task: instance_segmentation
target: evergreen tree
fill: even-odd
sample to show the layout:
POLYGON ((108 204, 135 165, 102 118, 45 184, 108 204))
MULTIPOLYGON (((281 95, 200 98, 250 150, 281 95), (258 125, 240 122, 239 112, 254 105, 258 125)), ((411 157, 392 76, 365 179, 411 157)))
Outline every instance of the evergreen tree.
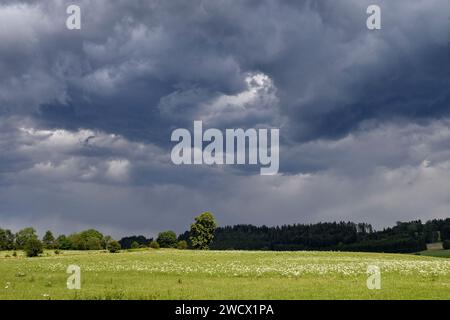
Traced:
POLYGON ((44 236, 42 241, 44 246, 46 249, 50 249, 54 248, 55 244, 55 239, 51 231, 47 231, 44 236))

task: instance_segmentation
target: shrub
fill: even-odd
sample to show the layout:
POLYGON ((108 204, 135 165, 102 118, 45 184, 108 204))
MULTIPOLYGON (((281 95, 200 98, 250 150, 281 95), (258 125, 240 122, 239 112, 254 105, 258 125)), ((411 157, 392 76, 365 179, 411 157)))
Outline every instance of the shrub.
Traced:
POLYGON ((58 249, 64 250, 68 250, 72 249, 72 244, 68 238, 64 235, 60 235, 56 240, 56 242, 55 244, 58 249))
POLYGON ((443 249, 450 249, 450 240, 444 240, 443 243, 443 249))
POLYGON ((141 235, 137 236, 133 236, 125 237, 119 240, 119 242, 121 245, 122 249, 131 249, 132 247, 132 243, 135 242, 139 244, 139 247, 147 247, 152 239, 148 239, 145 237, 141 235))
POLYGON ((131 245, 131 249, 138 249, 140 246, 138 242, 134 241, 133 241, 131 245))
POLYGON ((37 239, 34 238, 27 241, 24 246, 24 250, 27 257, 35 257, 42 253, 43 251, 43 246, 42 242, 37 239))
POLYGON ((159 243, 156 241, 151 241, 150 244, 150 248, 157 249, 161 248, 160 247, 159 243))
POLYGON ((102 248, 101 240, 95 237, 88 237, 86 240, 86 246, 87 250, 101 250, 102 248))
POLYGON ((119 243, 120 242, 118 242, 114 240, 113 240, 108 243, 108 249, 110 253, 115 253, 119 251, 120 251, 121 247, 119 243))
POLYGON ((176 247, 177 241, 177 237, 175 233, 176 232, 170 231, 160 232, 159 234, 156 241, 157 241, 161 248, 172 248, 176 247))
MULTIPOLYGON (((109 245, 110 242, 115 240, 110 236, 108 234, 106 237, 105 235, 101 241, 101 248, 103 249, 107 249, 109 245)), ((120 245, 120 242, 119 243, 120 245)), ((122 246, 121 247, 122 249, 122 246)))
POLYGON ((188 248, 188 245, 186 241, 182 240, 183 241, 179 241, 177 245, 177 249, 184 250, 188 248))

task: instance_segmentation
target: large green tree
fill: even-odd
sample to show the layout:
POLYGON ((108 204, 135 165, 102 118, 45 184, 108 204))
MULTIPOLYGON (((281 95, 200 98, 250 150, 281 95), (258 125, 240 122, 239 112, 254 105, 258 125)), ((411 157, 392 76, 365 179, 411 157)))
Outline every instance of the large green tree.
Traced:
POLYGON ((30 227, 21 230, 16 233, 16 245, 17 249, 23 249, 27 242, 38 239, 38 237, 34 228, 30 227))
POLYGON ((177 243, 177 237, 175 233, 176 232, 170 231, 160 232, 159 234, 156 241, 160 246, 162 248, 172 248, 176 247, 177 243))
POLYGON ((195 249, 208 250, 209 246, 213 240, 215 231, 217 227, 217 224, 214 217, 212 213, 208 212, 204 212, 195 218, 195 222, 191 225, 190 234, 190 238, 193 248, 195 249))
POLYGON ((72 249, 72 244, 69 238, 68 238, 64 235, 60 235, 56 240, 56 247, 59 249, 65 250, 69 250, 72 249))
POLYGON ((86 241, 91 238, 95 238, 99 240, 101 242, 103 239, 103 234, 98 231, 94 229, 90 229, 80 232, 80 235, 82 239, 86 241))
POLYGON ((42 240, 43 244, 46 249, 51 249, 55 247, 55 239, 51 231, 47 231, 44 236, 42 240))
POLYGON ((0 250, 10 250, 14 249, 14 242, 15 238, 13 233, 9 230, 0 229, 0 250))
POLYGON ((101 240, 100 240, 96 237, 88 237, 86 240, 86 249, 89 250, 98 250, 102 249, 102 245, 101 240))
POLYGON ((87 250, 87 247, 86 240, 82 238, 80 233, 74 233, 70 235, 69 235, 67 239, 71 246, 71 249, 76 250, 87 250))
POLYGON ((71 248, 75 250, 97 250, 102 249, 102 245, 104 238, 103 234, 98 231, 93 229, 89 229, 78 233, 71 234, 68 238, 68 240, 71 244, 71 248))

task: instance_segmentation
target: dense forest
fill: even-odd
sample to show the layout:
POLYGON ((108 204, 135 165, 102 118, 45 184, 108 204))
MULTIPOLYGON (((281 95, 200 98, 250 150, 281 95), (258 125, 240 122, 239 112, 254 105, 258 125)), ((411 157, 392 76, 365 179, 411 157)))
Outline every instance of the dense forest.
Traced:
MULTIPOLYGON (((426 244, 439 241, 450 240, 450 218, 443 220, 432 220, 424 223, 420 221, 404 222, 398 222, 396 226, 384 229, 380 231, 374 231, 371 224, 346 222, 320 223, 307 225, 299 224, 270 227, 266 226, 240 225, 221 227, 216 229, 214 239, 209 248, 219 250, 233 249, 238 250, 275 250, 279 251, 294 250, 328 250, 403 253, 417 252, 426 249, 426 244)), ((189 231, 179 236, 180 240, 189 240, 189 231)))

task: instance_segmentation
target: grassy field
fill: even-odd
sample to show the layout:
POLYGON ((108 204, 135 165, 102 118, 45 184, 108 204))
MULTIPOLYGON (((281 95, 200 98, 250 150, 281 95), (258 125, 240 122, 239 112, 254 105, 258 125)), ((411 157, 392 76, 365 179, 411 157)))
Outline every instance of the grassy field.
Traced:
POLYGON ((13 257, 11 252, 0 252, 0 299, 7 299, 367 299, 450 299, 450 259, 412 255, 324 252, 265 252, 153 250, 149 249, 144 251, 126 252, 113 254, 105 252, 81 252, 67 251, 57 255, 48 251, 40 258, 24 258, 21 252, 17 257, 13 257), (67 290, 66 285, 66 268, 72 264, 79 265, 81 269, 82 290, 67 290), (381 290, 368 290, 366 285, 368 264, 380 266, 382 274, 381 290))
POLYGON ((450 258, 450 250, 427 250, 419 253, 420 255, 424 256, 439 257, 446 258, 450 258))

